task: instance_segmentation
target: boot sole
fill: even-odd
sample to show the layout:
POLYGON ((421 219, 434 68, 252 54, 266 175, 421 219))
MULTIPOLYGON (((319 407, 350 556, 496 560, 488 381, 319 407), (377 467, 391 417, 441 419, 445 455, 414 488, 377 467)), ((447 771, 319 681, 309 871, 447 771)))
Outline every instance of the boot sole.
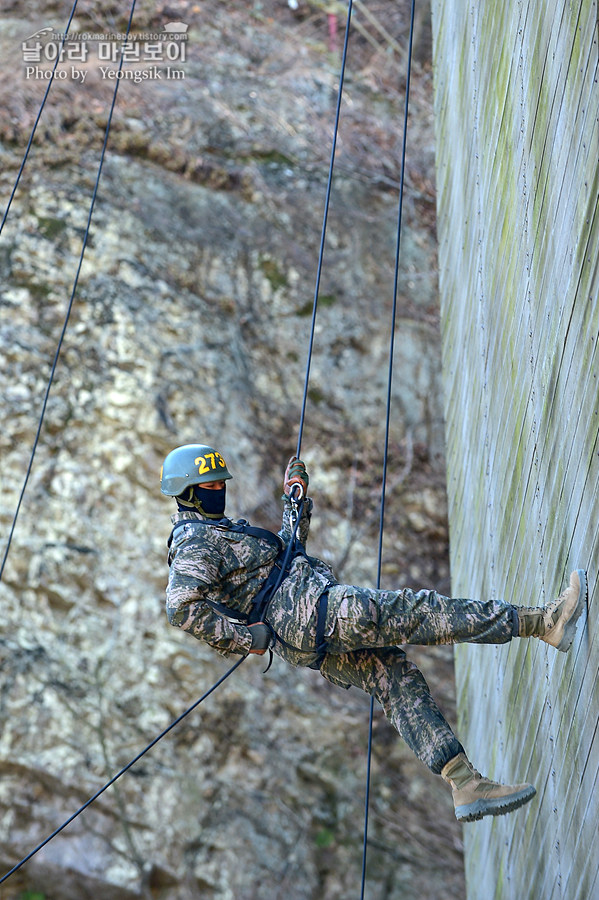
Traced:
POLYGON ((558 650, 562 652, 567 652, 570 648, 574 639, 578 620, 586 603, 588 591, 587 579, 585 570, 579 569, 577 573, 579 580, 580 588, 577 603, 570 617, 564 626, 563 634, 558 643, 553 645, 558 650))
POLYGON ((515 794, 495 799, 480 799, 472 803, 459 806, 455 808, 455 814, 458 821, 463 822, 470 822, 480 820, 485 816, 494 816, 506 814, 522 806, 531 800, 536 794, 535 788, 531 784, 515 794))

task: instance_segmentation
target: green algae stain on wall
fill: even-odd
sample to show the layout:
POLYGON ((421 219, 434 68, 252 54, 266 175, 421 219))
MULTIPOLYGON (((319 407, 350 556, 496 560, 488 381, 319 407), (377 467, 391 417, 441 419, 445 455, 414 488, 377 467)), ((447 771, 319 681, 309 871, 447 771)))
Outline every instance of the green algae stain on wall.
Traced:
POLYGON ((593 741, 599 713, 599 642, 593 640, 597 601, 593 575, 599 570, 599 160, 599 105, 596 1, 516 0, 515 4, 465 4, 459 0, 433 0, 439 261, 452 589, 455 596, 501 597, 523 605, 540 605, 558 594, 572 569, 583 565, 591 574, 589 605, 570 654, 559 654, 542 642, 517 640, 503 647, 461 646, 456 653, 459 733, 476 765, 495 777, 534 781, 539 795, 525 810, 464 827, 469 900, 540 898, 583 900, 599 895, 596 836, 599 828, 599 757, 593 741))

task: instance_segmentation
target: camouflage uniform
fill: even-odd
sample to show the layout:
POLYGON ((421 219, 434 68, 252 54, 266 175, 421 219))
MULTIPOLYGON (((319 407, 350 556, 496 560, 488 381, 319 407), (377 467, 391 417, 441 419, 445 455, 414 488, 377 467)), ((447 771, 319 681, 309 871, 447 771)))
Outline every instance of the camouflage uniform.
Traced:
MULTIPOLYGON (((517 620, 515 608, 503 602, 449 599, 433 591, 367 589, 338 583, 329 565, 317 559, 300 555, 293 559, 289 572, 270 602, 267 619, 277 636, 274 652, 295 666, 319 666, 324 678, 342 687, 356 686, 374 696, 402 737, 422 761, 438 774, 446 763, 463 750, 434 701, 422 674, 397 645, 404 644, 446 644, 459 642, 502 643, 511 640, 517 620), (318 601, 325 591, 329 593, 325 629, 327 652, 320 661, 316 650, 318 601)), ((249 653, 252 642, 250 630, 244 623, 252 609, 252 601, 269 574, 279 551, 273 542, 210 523, 202 527, 176 528, 169 552, 170 571, 167 592, 167 613, 170 623, 190 632, 224 655, 249 653)), ((305 500, 297 534, 303 546, 307 542, 312 504, 305 500)), ((290 503, 286 497, 280 537, 285 545, 291 538, 290 503)), ((206 521, 198 512, 186 511, 173 515, 173 525, 206 521)))

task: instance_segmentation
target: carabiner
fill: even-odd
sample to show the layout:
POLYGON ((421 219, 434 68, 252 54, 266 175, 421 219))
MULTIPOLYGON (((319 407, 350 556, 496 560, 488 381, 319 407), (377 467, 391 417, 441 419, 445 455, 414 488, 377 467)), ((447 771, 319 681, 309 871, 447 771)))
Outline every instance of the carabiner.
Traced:
POLYGON ((304 495, 304 490, 303 485, 299 482, 294 482, 291 486, 289 497, 292 502, 299 503, 302 499, 304 495))
POLYGON ((304 489, 301 483, 296 482, 292 484, 289 494, 289 498, 291 506, 290 515, 290 522, 292 530, 294 529, 298 519, 299 513, 299 506, 304 495, 304 489))

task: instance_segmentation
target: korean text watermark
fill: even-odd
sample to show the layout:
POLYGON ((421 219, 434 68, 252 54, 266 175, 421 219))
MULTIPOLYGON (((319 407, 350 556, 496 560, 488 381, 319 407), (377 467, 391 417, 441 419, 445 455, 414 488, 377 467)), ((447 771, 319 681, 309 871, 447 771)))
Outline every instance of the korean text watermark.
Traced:
POLYGON ((126 80, 138 83, 149 80, 183 80, 186 73, 183 67, 187 60, 188 25, 180 22, 170 22, 161 31, 120 33, 71 32, 65 33, 57 32, 50 26, 41 29, 21 43, 21 49, 25 78, 37 80, 69 80, 84 83, 90 71, 94 70, 102 80, 126 80))

